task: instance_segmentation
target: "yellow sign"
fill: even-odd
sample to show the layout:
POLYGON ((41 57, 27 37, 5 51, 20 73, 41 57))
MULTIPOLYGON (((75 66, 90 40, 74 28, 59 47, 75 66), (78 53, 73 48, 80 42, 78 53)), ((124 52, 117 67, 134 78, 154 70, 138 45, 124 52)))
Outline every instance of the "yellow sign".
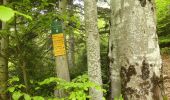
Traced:
POLYGON ((64 34, 62 33, 58 34, 52 34, 53 47, 54 55, 55 56, 65 55, 66 53, 64 39, 64 34))

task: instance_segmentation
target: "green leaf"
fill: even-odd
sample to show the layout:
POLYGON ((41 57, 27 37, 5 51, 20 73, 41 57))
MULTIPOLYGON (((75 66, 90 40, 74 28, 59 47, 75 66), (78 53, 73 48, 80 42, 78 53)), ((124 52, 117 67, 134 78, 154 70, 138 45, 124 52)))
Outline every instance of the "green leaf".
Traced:
POLYGON ((32 80, 30 80, 30 83, 33 84, 35 82, 32 80))
POLYGON ((19 99, 23 94, 20 92, 14 92, 12 96, 13 99, 15 100, 19 100, 19 99))
POLYGON ((29 16, 25 14, 24 14, 17 11, 13 11, 17 14, 23 16, 28 19, 32 20, 33 19, 29 16))
POLYGON ((102 97, 102 100, 106 100, 105 97, 102 97))
POLYGON ((41 82, 39 82, 39 86, 40 85, 50 84, 50 83, 59 81, 59 79, 55 77, 51 77, 49 78, 48 78, 41 82))
POLYGON ((14 92, 15 91, 15 87, 9 87, 8 90, 10 92, 14 92))
POLYGON ((10 8, 4 6, 0 6, 0 20, 4 21, 5 22, 9 20, 13 17, 15 12, 13 12, 15 11, 10 8))
POLYGON ((42 97, 40 96, 37 96, 33 97, 33 100, 46 100, 42 97))
POLYGON ((22 84, 18 85, 15 85, 19 88, 26 88, 26 86, 22 84))
POLYGON ((31 100, 31 98, 28 94, 24 94, 24 99, 27 100, 31 100))
POLYGON ((15 13, 19 15, 24 16, 24 17, 30 19, 31 20, 33 19, 29 16, 25 14, 21 13, 17 11, 15 11, 12 9, 4 6, 0 6, 0 20, 4 21, 5 22, 9 21, 14 15, 15 13))
POLYGON ((35 90, 39 90, 40 88, 41 87, 36 87, 35 90))
POLYGON ((62 99, 52 98, 48 98, 48 100, 60 100, 62 99))
POLYGON ((13 82, 18 82, 19 80, 20 79, 16 76, 12 77, 12 78, 8 80, 11 85, 13 82))
POLYGON ((123 100, 123 98, 121 94, 120 97, 115 97, 114 100, 123 100))

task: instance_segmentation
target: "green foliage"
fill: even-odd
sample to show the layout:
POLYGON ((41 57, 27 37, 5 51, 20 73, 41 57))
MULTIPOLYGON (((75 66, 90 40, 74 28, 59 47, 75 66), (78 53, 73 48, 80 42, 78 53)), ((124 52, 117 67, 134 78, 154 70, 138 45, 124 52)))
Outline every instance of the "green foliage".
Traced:
POLYGON ((24 94, 24 99, 27 100, 31 100, 31 99, 30 95, 26 94, 24 94))
POLYGON ((29 16, 24 14, 17 11, 15 11, 12 9, 4 6, 0 6, 0 20, 4 21, 5 22, 11 19, 15 14, 15 13, 19 15, 24 16, 26 18, 31 19, 29 20, 33 19, 29 16))
POLYGON ((52 96, 51 94, 51 97, 35 96, 31 96, 31 95, 24 92, 22 89, 26 87, 22 84, 17 84, 18 81, 19 83, 19 79, 16 77, 14 77, 8 81, 10 86, 7 91, 11 93, 12 95, 13 100, 20 100, 18 99, 22 97, 26 100, 45 100, 45 98, 50 98, 47 100, 85 100, 91 97, 88 94, 89 87, 90 88, 96 88, 97 90, 107 92, 99 86, 94 83, 89 81, 87 75, 81 75, 83 76, 79 76, 71 81, 72 82, 68 82, 66 81, 55 77, 51 77, 44 80, 45 81, 38 82, 38 85, 35 90, 41 89, 44 85, 45 86, 49 85, 53 83, 56 84, 55 90, 56 89, 60 90, 64 90, 68 93, 68 97, 57 99, 59 98, 51 98, 52 96))
POLYGON ((158 22, 157 26, 158 30, 158 35, 161 36, 167 36, 165 35, 170 34, 170 27, 169 29, 170 25, 170 0, 156 0, 156 7, 157 9, 156 10, 157 14, 156 12, 157 18, 157 24, 158 22))
POLYGON ((163 100, 168 100, 168 96, 163 96, 163 100))
POLYGON ((161 50, 161 54, 170 54, 170 47, 169 49, 170 43, 170 27, 169 29, 170 25, 170 0, 156 0, 156 6, 157 10, 156 8, 157 12, 156 10, 157 14, 156 12, 157 18, 157 30, 159 38, 159 42, 161 50))
POLYGON ((63 99, 70 100, 86 100, 86 98, 90 98, 90 96, 88 94, 88 89, 91 88, 95 88, 99 90, 100 91, 106 91, 104 90, 99 86, 95 84, 94 83, 89 81, 87 75, 82 75, 84 76, 79 76, 76 78, 71 81, 73 82, 67 82, 61 79, 53 77, 46 79, 38 84, 42 85, 46 85, 50 83, 55 82, 57 84, 56 89, 60 89, 61 90, 63 89, 67 91, 69 95, 69 97, 63 99))
POLYGON ((169 34, 165 36, 160 36, 159 38, 159 42, 161 49, 161 54, 170 54, 170 47, 169 49, 170 43, 170 35, 169 34))
POLYGON ((45 100, 43 97, 39 96, 35 96, 31 99, 36 100, 45 100))
POLYGON ((156 0, 156 9, 157 7, 156 11, 157 9, 157 14, 158 22, 162 20, 169 14, 170 14, 170 1, 168 0, 156 0))
POLYGON ((120 97, 113 99, 116 100, 124 100, 121 94, 120 97))
POLYGON ((170 35, 169 34, 165 36, 160 36, 159 38, 159 42, 160 46, 162 44, 170 43, 170 35))
POLYGON ((14 11, 10 8, 4 7, 5 6, 0 6, 0 20, 5 21, 5 22, 11 19, 14 15, 14 11))
POLYGON ((54 75, 53 69, 54 67, 54 62, 50 47, 49 46, 49 40, 50 42, 49 34, 51 22, 54 19, 59 15, 55 13, 57 12, 53 10, 54 6, 55 5, 51 6, 52 1, 56 2, 56 0, 16 0, 12 2, 7 5, 19 12, 21 12, 27 15, 31 15, 32 17, 32 21, 26 20, 19 16, 16 16, 16 23, 14 22, 10 23, 10 24, 12 28, 16 25, 17 25, 17 31, 10 31, 10 39, 9 48, 10 62, 12 62, 14 68, 16 68, 9 72, 12 75, 19 75, 19 77, 22 81, 22 71, 21 69, 23 58, 26 63, 26 65, 27 73, 30 79, 38 81, 42 80, 42 78, 46 78, 54 75), (48 3, 48 5, 45 4, 48 3))
POLYGON ((168 47, 164 47, 166 48, 161 48, 161 54, 170 54, 170 48, 168 47))
POLYGON ((13 12, 24 17, 30 20, 32 20, 32 17, 25 14, 21 13, 17 11, 15 11, 13 12))

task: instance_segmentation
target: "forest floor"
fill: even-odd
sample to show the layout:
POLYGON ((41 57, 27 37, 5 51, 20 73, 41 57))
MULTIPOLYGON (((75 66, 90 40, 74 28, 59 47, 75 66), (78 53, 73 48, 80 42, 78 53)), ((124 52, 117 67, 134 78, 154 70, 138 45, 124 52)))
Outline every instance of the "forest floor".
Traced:
POLYGON ((163 71, 164 77, 166 74, 167 77, 164 81, 164 83, 165 95, 168 96, 168 100, 170 100, 170 55, 164 55, 162 56, 163 64, 163 71))

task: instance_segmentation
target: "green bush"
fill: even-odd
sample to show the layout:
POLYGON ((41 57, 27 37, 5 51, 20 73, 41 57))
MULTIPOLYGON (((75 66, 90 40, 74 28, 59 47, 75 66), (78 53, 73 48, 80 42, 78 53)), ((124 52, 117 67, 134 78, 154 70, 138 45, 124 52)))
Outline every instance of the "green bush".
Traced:
MULTIPOLYGON (((36 87, 35 90, 36 91, 42 88, 42 87, 45 88, 44 86, 47 86, 51 84, 55 84, 56 85, 54 89, 61 90, 65 90, 68 94, 68 96, 63 98, 54 98, 53 94, 47 97, 39 96, 32 96, 32 95, 25 92, 24 91, 25 85, 21 84, 19 84, 19 80, 20 81, 18 77, 14 77, 10 79, 9 78, 8 84, 9 82, 9 88, 6 90, 12 95, 12 99, 15 100, 19 100, 21 98, 25 100, 85 100, 90 97, 88 93, 89 88, 95 88, 99 90, 100 91, 104 91, 104 92, 106 91, 99 86, 94 83, 89 81, 88 76, 86 75, 81 75, 83 76, 79 76, 71 81, 72 82, 68 82, 59 78, 53 77, 48 78, 41 82, 38 82, 36 87)), ((32 84, 30 85, 33 85, 33 81, 32 84)))

